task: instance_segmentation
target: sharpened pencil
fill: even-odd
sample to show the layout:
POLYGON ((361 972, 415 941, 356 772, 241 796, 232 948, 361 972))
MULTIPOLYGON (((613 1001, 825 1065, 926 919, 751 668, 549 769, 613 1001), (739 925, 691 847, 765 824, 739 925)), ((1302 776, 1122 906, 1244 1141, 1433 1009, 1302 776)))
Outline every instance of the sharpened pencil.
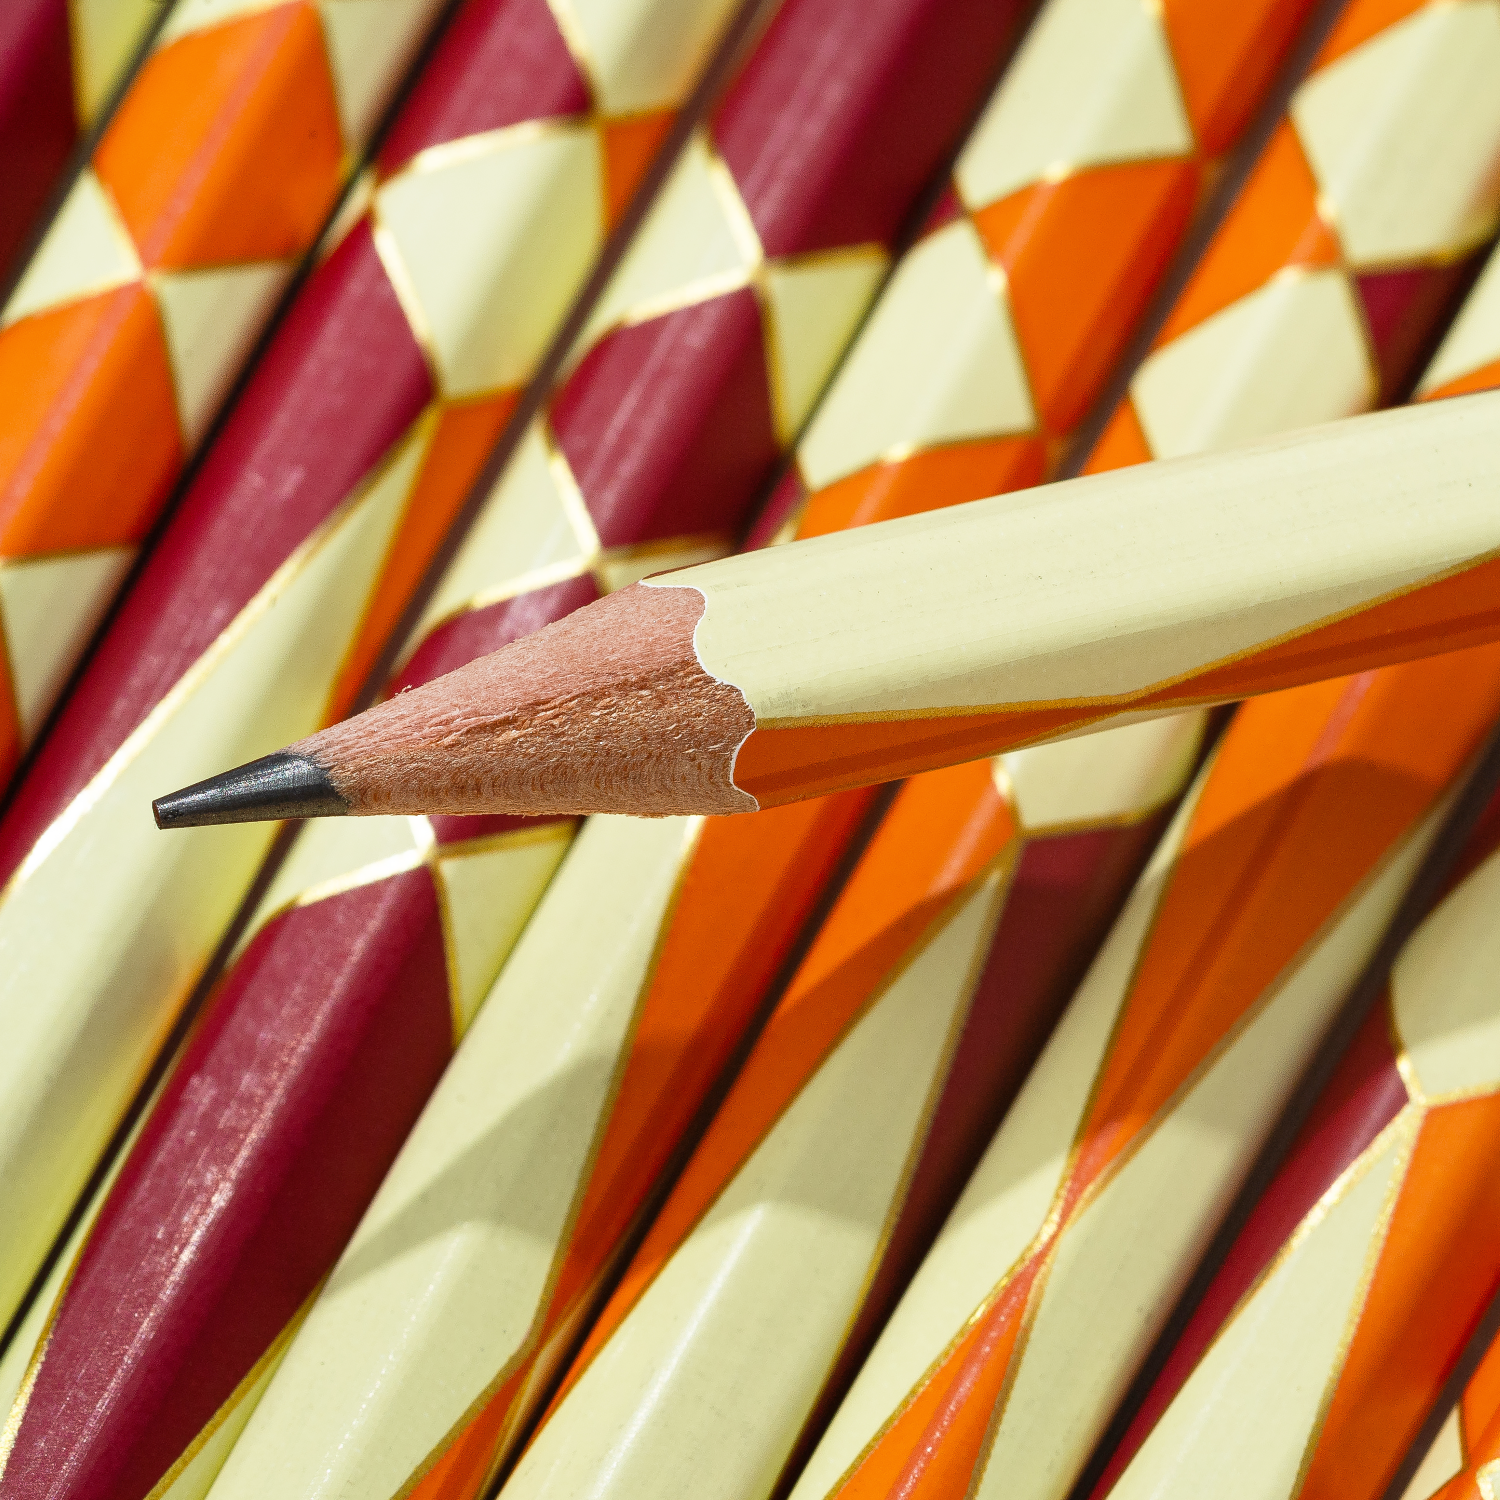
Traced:
POLYGON ((159 827, 317 813, 623 812, 641 814, 748 811, 1193 705, 1238 698, 1500 638, 1494 594, 1500 548, 1500 393, 1487 393, 1354 419, 1235 451, 1137 467, 703 565, 632 587, 483 659, 261 761, 157 801, 159 827))

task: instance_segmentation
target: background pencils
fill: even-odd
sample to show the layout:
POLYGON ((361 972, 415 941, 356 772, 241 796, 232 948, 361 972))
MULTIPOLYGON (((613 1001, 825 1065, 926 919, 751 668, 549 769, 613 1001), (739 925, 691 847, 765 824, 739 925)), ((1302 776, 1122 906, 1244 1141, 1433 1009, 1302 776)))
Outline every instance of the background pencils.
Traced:
POLYGON ((302 255, 310 249, 404 72, 441 8, 439 0, 300 0, 214 4, 188 0, 172 12, 0 315, 0 397, 8 412, 0 447, 0 609, 8 690, 0 696, 0 774, 8 776, 48 712, 189 459, 193 456, 302 255))
POLYGON ((161 8, 146 0, 14 0, 0 15, 0 159, 6 164, 5 183, 0 189, 0 278, 7 278, 51 195, 60 187, 60 177, 75 147, 105 112, 161 8))
MULTIPOLYGON (((459 10, 385 141, 368 205, 313 274, 127 608, 17 803, 17 817, 37 817, 57 783, 83 780, 130 708, 156 724, 135 730, 134 756, 203 753, 214 737, 261 733, 264 701, 241 679, 232 711, 184 725, 150 694, 211 694, 223 620, 266 654, 265 692, 304 672, 307 712, 329 715, 347 703, 424 571, 518 396, 514 383, 530 374, 673 114, 690 92, 731 8, 672 6, 646 4, 613 7, 610 21, 626 61, 612 74, 589 47, 577 58, 546 8, 523 0, 471 0, 459 10), (325 591, 309 620, 289 611, 312 554, 341 543, 342 620, 325 591), (595 97, 653 106, 645 150, 610 149, 615 122, 595 97), (514 300, 528 307, 524 328, 501 316, 514 300)), ((565 847, 568 824, 513 831, 401 825, 340 853, 312 850, 289 885, 275 885, 151 1116, 56 1308, 7 1468, 15 1484, 63 1465, 71 1493, 136 1494, 161 1483, 206 1488, 296 1318, 350 1232, 565 847), (385 883, 360 878, 369 863, 381 865, 385 883)), ((116 865, 89 872, 99 924, 124 924, 136 944, 175 949, 178 975, 191 984, 250 880, 261 845, 199 850, 175 864, 130 838, 129 808, 106 797, 88 808, 84 837, 115 821, 116 865), (140 885, 155 879, 160 900, 142 908, 140 885)), ((145 1064, 182 991, 96 951, 72 995, 81 1013, 33 1038, 32 1059, 113 1020, 113 1051, 145 1064)), ((66 1083, 119 1110, 104 1056, 84 1049, 66 1083)), ((72 1174, 108 1136, 78 1132, 72 1174)))

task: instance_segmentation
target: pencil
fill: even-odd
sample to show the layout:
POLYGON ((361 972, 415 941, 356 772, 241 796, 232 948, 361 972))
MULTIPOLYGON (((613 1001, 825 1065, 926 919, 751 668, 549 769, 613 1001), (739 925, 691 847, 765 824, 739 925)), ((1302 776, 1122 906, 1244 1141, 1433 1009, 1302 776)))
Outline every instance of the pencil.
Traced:
POLYGON ((796 1497, 948 1493, 1067 1495, 1330 1020, 1374 949, 1500 706, 1500 652, 1490 647, 1375 674, 1306 686, 1244 705, 1187 799, 967 1187, 797 1483, 796 1497))
POLYGON ((172 11, 0 315, 0 396, 8 415, 0 442, 0 614, 6 645, 0 707, 0 775, 7 779, 41 725, 285 288, 298 260, 312 246, 380 115, 442 3, 432 0, 365 8, 334 0, 273 5, 235 0, 223 5, 182 4, 172 11))
MULTIPOLYGON (((1037 1390, 1047 1390, 1047 1372, 1056 1368, 1057 1349, 1048 1350, 1046 1343, 1027 1343, 1018 1354, 1006 1345, 1007 1320, 1021 1315, 1014 1306, 997 1322, 998 1342, 996 1349, 981 1348, 957 1368, 927 1373, 934 1386, 946 1383, 951 1395, 932 1397, 943 1406, 941 1420, 930 1408, 913 1423, 897 1416, 901 1401, 919 1385, 920 1370, 902 1364, 904 1343, 935 1350, 950 1336, 958 1337, 957 1323, 947 1317, 949 1304, 929 1304, 915 1291, 913 1304, 896 1315, 900 1327, 877 1351, 863 1382, 837 1419, 798 1491, 798 1500, 808 1500, 815 1495, 864 1493, 863 1484, 876 1484, 902 1469, 924 1484, 930 1466, 934 1475, 944 1471, 940 1462, 933 1468, 920 1453, 935 1430, 966 1432, 969 1436, 956 1439, 961 1454, 974 1452, 974 1434, 994 1411, 996 1381, 1031 1382, 1033 1409, 1038 1405, 1037 1390), (878 1445, 870 1450, 868 1476, 860 1463, 848 1468, 864 1443, 878 1438, 878 1445), (1028 1376, 1027 1360, 1041 1363, 1042 1376, 1028 1376), (936 1316, 936 1327, 923 1330, 922 1319, 936 1316), (979 1394, 963 1394, 968 1385, 979 1394)), ((1029 1442, 1043 1452, 1060 1426, 1075 1452, 1063 1472, 1075 1475, 1092 1446, 1103 1435, 1114 1397, 1094 1398, 1092 1409, 1079 1416, 1075 1384, 1069 1376, 1066 1393, 1040 1397, 1041 1412, 1034 1410, 1029 1442)), ((1477 361, 1482 368, 1495 314, 1486 277, 1472 293, 1422 384, 1440 380, 1439 389, 1451 389, 1451 381, 1462 381, 1477 361)), ((1393 694, 1384 711, 1393 723, 1400 714, 1401 681, 1405 675, 1420 684, 1426 671, 1443 669, 1442 661, 1391 670, 1367 680, 1366 691, 1378 695, 1393 694)), ((1150 1343, 1150 1334, 1136 1340, 1119 1356, 1122 1370, 1113 1372, 1121 1390, 1150 1343)), ((941 1242, 930 1269, 920 1273, 929 1287, 948 1271, 941 1242)), ((1268 713, 1285 699, 1289 704, 1313 690, 1303 689, 1261 700, 1255 712, 1268 713)), ((1002 1405, 996 1432, 1013 1436, 1021 1418, 1002 1405)), ((1134 1235, 1144 1254, 1153 1237, 1155 1221, 1147 1215, 1134 1235)), ((1074 1278, 1074 1293, 1086 1309, 1097 1294, 1078 1284, 1078 1271, 1068 1273, 1074 1278)), ((1164 1251, 1159 1272, 1174 1270, 1180 1251, 1164 1251)), ((1300 889, 1308 875, 1301 871, 1289 880, 1287 896, 1300 889)), ((1169 1291, 1163 1302, 1147 1309, 1155 1319, 1163 1316, 1172 1296, 1169 1291)), ((1041 1297, 1052 1297, 1054 1308, 1067 1306, 1057 1300, 1064 1292, 1042 1291, 1041 1297)), ((1001 1283, 1007 1268, 998 1264, 988 1268, 1001 1283)), ((1315 788, 1310 795, 1337 795, 1335 788, 1315 788)), ((953 1236, 964 1211, 960 1208, 949 1231, 953 1236)), ((1224 750, 1229 754, 1235 730, 1224 750)), ((978 1179, 970 1197, 979 1194, 978 1179)), ((969 1309, 959 1307, 958 1319, 969 1309)), ((1319 876, 1310 877, 1316 889, 1319 876)))
POLYGON ((742 812, 1205 702, 1236 698, 1495 639, 1500 627, 1491 599, 1500 533, 1500 476, 1493 459, 1500 395, 1489 393, 1355 419, 1236 451, 1123 470, 694 567, 620 593, 491 656, 256 763, 157 800, 159 827, 303 814, 430 812, 742 812))
POLYGON ((1421 1460, 1401 1500, 1484 1500, 1484 1486, 1492 1487, 1500 1473, 1494 1466, 1500 1454, 1500 1401, 1500 1345, 1492 1344, 1465 1386, 1459 1400, 1421 1460))
POLYGON ((0 159, 6 163, 6 179, 0 187, 0 278, 7 278, 17 255, 32 233, 77 144, 99 120, 160 10, 148 0, 122 0, 102 5, 72 5, 66 0, 13 0, 0 13, 0 159))
POLYGON ((1381 997, 1329 1082, 1283 1165, 1238 1236, 1095 1492, 1116 1497, 1196 1495, 1227 1470, 1257 1496, 1377 1500, 1391 1483, 1446 1377, 1500 1284, 1500 1200, 1492 1170, 1500 1123, 1500 1060, 1495 1056, 1494 909, 1500 887, 1499 824, 1493 818, 1459 862, 1464 875, 1403 946, 1381 997))
POLYGON ((772 1494, 794 1477, 801 1445, 863 1352, 1045 1037, 1079 967, 1193 771, 1204 727, 1199 715, 1136 727, 1123 735, 946 770, 907 783, 879 827, 563 1383, 506 1494, 702 1492, 728 1496, 772 1494), (650 1367, 662 1372, 645 1386, 637 1377, 650 1367))
POLYGON ((1452 6, 1428 2, 1394 7, 1357 3, 1344 7, 1241 192, 1169 315, 1089 461, 1088 471, 1249 441, 1263 434, 1345 417, 1393 400, 1407 391, 1500 215, 1500 100, 1487 81, 1500 60, 1500 10, 1485 1, 1452 6))
MULTIPOLYGON (((311 831, 281 869, 156 1111, 60 1303, 34 1376, 10 1465, 20 1472, 50 1472, 62 1454, 81 1480, 127 1460, 160 1477, 212 1433, 220 1462, 226 1434, 245 1422, 261 1387, 244 1383, 284 1349, 310 1297, 333 1263, 566 846, 572 826, 441 820, 386 825, 373 841, 341 824, 311 831), (124 1382, 92 1360, 101 1339, 131 1329, 148 1307, 156 1339, 130 1344, 133 1378, 124 1382), (198 1100, 227 1088, 265 1101, 260 1109, 188 1127, 198 1100), (172 1372, 198 1372, 191 1385, 161 1393, 172 1372), (188 1202, 185 1177, 209 1195, 188 1202), (233 1347, 222 1336, 226 1325, 242 1331, 233 1347), (238 1272, 227 1285, 220 1278, 231 1260, 238 1272), (213 1229, 188 1231, 206 1213, 213 1229)), ((777 118, 781 99, 820 81, 844 106, 822 123, 844 145, 835 184, 868 168, 891 130, 918 123, 934 168, 951 146, 924 102, 890 90, 886 59, 903 42, 912 57, 954 44, 954 26, 977 16, 976 36, 993 35, 994 8, 898 6, 861 32, 861 45, 826 55, 806 46, 811 30, 856 16, 846 4, 788 7, 740 73, 762 81, 731 96, 749 121, 777 118)), ((514 563, 515 515, 504 480, 454 564, 460 579, 506 583, 514 563)), ((790 939, 838 845, 797 872, 765 860, 786 886, 784 913, 760 895, 751 976, 790 939)), ((418 639, 394 688, 408 688, 466 643, 496 642, 495 612, 452 613, 442 603, 437 628, 418 639)), ((641 548, 649 566, 705 551, 705 540, 738 530, 755 491, 744 485, 701 501, 687 542, 652 537, 641 548)), ((781 153, 781 207, 814 209, 830 192, 825 145, 802 158, 781 153)), ((675 1082, 688 1110, 703 1093, 737 1033, 721 1009, 722 1030, 675 1082)), ((643 1193, 661 1150, 639 1147, 606 1208, 643 1193)), ((461 16, 443 42, 462 58, 476 53, 461 16)), ((636 28, 647 37, 668 18, 664 9, 638 7, 636 28)), ((633 565, 622 547, 599 565, 607 580, 633 565)), ((865 193, 867 211, 908 186, 900 181, 865 193)), ((693 224, 678 224, 677 255, 694 253, 693 224)), ((392 1463, 402 1456, 405 1423, 385 1435, 392 1463)), ((673 435, 637 429, 645 451, 673 435)), ((375 232, 391 226, 377 189, 375 232)), ((790 337, 802 326, 793 308, 780 325, 790 337)), ((571 1297, 587 1300, 597 1267, 571 1297)), ((671 7, 672 33, 681 35, 682 6, 671 7)), ((564 1335, 576 1309, 562 1303, 564 1335)), ((499 1425, 519 1419, 502 1406, 499 1425)), ((675 1136, 662 1118, 666 1150, 675 1136)))
POLYGON ((807 536, 1026 487, 1053 473, 1106 382, 1226 154, 1236 146, 1311 7, 1302 0, 1262 0, 1225 14, 1200 4, 1160 8, 1055 0, 1043 8, 965 145, 920 239, 902 260, 796 449, 796 461, 757 528, 762 536, 790 529, 807 536))
MULTIPOLYGON (((0 1068, 0 1205, 12 1228, 0 1253, 0 1308, 8 1317, 253 880, 267 840, 217 841, 163 855, 131 783, 157 766, 201 766, 278 743, 278 718, 304 732, 344 710, 359 670, 403 608, 515 399, 506 379, 524 377, 536 343, 483 338, 504 354, 504 369, 473 362, 456 373, 428 355, 462 347, 464 324, 491 333, 495 306, 519 297, 560 322, 605 223, 608 147, 619 118, 589 104, 588 76, 546 9, 529 0, 472 0, 460 9, 393 126, 369 203, 309 277, 1 821, 0 1008, 9 1041, 0 1068), (397 297, 390 268, 405 266, 399 205, 416 192, 459 248, 442 283, 445 343, 426 346, 411 316, 424 305, 397 297), (538 260, 506 258, 516 236, 535 242, 538 260), (540 196, 508 191, 507 169, 515 168, 540 196)), ((726 6, 671 4, 675 23, 656 51, 658 95, 636 83, 625 124, 680 107, 713 46, 726 6)), ((618 38, 659 26, 664 0, 612 8, 618 38)), ((602 75, 601 92, 631 80, 636 54, 627 46, 623 76, 602 75)), ((166 1447, 182 1432, 163 1422, 156 1431, 166 1447)), ((429 253, 420 287, 440 271, 429 253)))
MULTIPOLYGON (((444 1318, 411 1354, 414 1390, 431 1382, 421 1371, 479 1363, 469 1388, 487 1392, 439 1447, 422 1484, 471 1491, 508 1453, 546 1371, 565 1350, 597 1280, 725 1053, 742 1030, 764 977, 863 807, 846 796, 746 826, 709 821, 680 857, 681 898, 665 920, 642 898, 638 919, 666 948, 637 1029, 617 1067, 624 1081, 600 1149, 587 1168, 584 1217, 555 1262, 569 1269, 532 1324, 536 1351, 517 1364, 472 1344, 444 1318), (734 975, 719 966, 729 930, 756 934, 753 944, 733 947, 734 975), (653 1017, 678 1017, 670 1047, 653 1017), (612 1146, 629 1139, 631 1172, 612 1146), (697 1071, 691 1088, 683 1080, 690 1056, 697 1071), (698 955, 691 970, 672 955, 698 955), (675 1087, 659 1086, 669 1064, 675 1087), (688 1012, 699 1018, 689 1031, 681 1023, 688 1012)), ((1067 828, 1029 829, 1010 840, 1016 864, 1006 888, 1007 923, 992 963, 1020 955, 1025 973, 990 982, 986 1011, 1005 1014, 1006 1044, 985 1067, 1020 1070, 1048 1024, 1048 1005, 1059 999, 1146 851, 1160 815, 1117 820, 1090 803, 1067 828)), ((378 1409, 385 1442, 424 1418, 402 1400, 393 1411, 372 1388, 366 1363, 345 1359, 347 1316, 365 1329, 401 1322, 411 1340, 410 1297, 428 1298, 439 1284, 456 1306, 509 1274, 504 1246, 473 1252, 433 1245, 441 1279, 369 1300, 350 1289, 345 1310, 319 1305, 273 1391, 273 1411, 250 1427, 229 1476, 250 1488, 284 1476, 285 1413, 295 1411, 298 1434, 307 1434, 308 1462, 346 1464, 347 1431, 378 1409), (341 1416, 306 1417, 310 1401, 314 1411, 332 1404, 341 1416)), ((631 889, 655 890, 645 829, 638 845, 587 841, 574 852, 565 879, 545 899, 538 929, 568 934, 569 958, 603 891, 618 882, 631 889)), ((1093 755, 1135 767, 1144 746, 1191 743, 1199 728, 1193 723, 1124 735, 1131 745, 1094 742, 1093 755)), ((433 1105, 448 1139, 472 1139, 466 1117, 479 1106, 472 1089, 452 1098, 441 1089, 433 1105)), ((497 1018, 471 1035, 463 1055, 487 1048, 476 1067, 502 1068, 514 1035, 497 1018)), ((955 1166, 947 1159, 932 1164, 922 1188, 913 1192, 913 1246, 955 1166)), ((1028 798, 1056 805, 1044 789, 1078 770, 1065 750, 1050 777, 1028 756, 1028 798)), ((996 1107, 980 1080, 969 1078, 961 1111, 996 1107)), ((443 1179, 443 1156, 426 1164, 433 1181, 443 1179)), ((422 1169, 413 1167, 404 1191, 417 1194, 422 1169)), ((900 1279, 899 1258, 892 1257, 885 1280, 900 1279)), ((512 1149, 497 1130, 494 1151, 512 1149)), ((543 960, 532 957, 525 972, 540 972, 543 960)), ((497 994, 523 995, 507 981, 497 994)), ((488 1214, 475 1198, 467 1212, 488 1214)), ((432 611, 443 631, 441 603, 432 611)))

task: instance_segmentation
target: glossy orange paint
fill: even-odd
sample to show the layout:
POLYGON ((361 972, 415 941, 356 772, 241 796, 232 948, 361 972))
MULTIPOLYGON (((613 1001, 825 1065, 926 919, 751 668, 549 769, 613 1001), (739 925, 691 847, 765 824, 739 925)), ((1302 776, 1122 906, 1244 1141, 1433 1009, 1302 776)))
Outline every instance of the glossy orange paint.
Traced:
MULTIPOLYGON (((1068 1169, 1037 1239, 843 1479, 839 1500, 899 1494, 905 1500, 963 1493, 982 1452, 992 1415, 1014 1372, 1037 1289, 1078 1205, 1237 1028, 1250 1005, 1342 907, 1459 774, 1500 707, 1500 646, 1311 686, 1245 704, 1226 734, 1196 803, 1083 1119, 1068 1169)), ((1488 1149, 1476 1133, 1446 1132, 1440 1149, 1465 1153, 1488 1149)), ((1373 1349, 1368 1365, 1398 1363, 1388 1342, 1373 1349)))
POLYGON ((1319 190, 1301 144, 1291 124, 1283 120, 1154 341, 1154 348, 1162 347, 1253 291, 1284 267, 1337 265, 1341 256, 1337 238, 1321 216, 1318 205, 1319 190))
POLYGON ((1044 476, 1045 453, 1042 443, 1034 436, 966 441, 926 449, 902 460, 877 463, 824 487, 808 499, 795 532, 798 539, 823 535, 852 527, 924 512, 1040 483, 1044 476))
POLYGON ((875 794, 862 791, 746 817, 706 820, 687 864, 637 1016, 629 1053, 549 1291, 545 1315, 525 1356, 508 1369, 410 1493, 411 1500, 464 1500, 479 1492, 529 1385, 547 1380, 557 1361, 568 1352, 669 1156, 752 1020, 774 969, 875 794))
POLYGON ((172 374, 156 308, 146 288, 132 284, 20 320, 0 332, 0 401, 7 415, 0 432, 0 551, 12 558, 140 541, 155 516, 184 458, 172 374))
POLYGON ((293 257, 313 242, 341 184, 344 149, 319 16, 312 4, 286 4, 180 38, 149 57, 94 153, 94 170, 111 193, 146 269, 183 269, 293 257))
POLYGON ((1012 809, 996 787, 988 763, 949 768, 904 786, 822 928, 720 1109, 570 1370, 553 1404, 554 1409, 708 1208, 842 1037, 881 992, 888 977, 922 934, 1011 844, 1017 831, 1012 809))
POLYGON ((1300 1491, 1300 1500, 1333 1500, 1337 1497, 1380 1495, 1388 1482, 1393 1435, 1399 1451, 1414 1439, 1451 1369, 1455 1353, 1465 1343, 1495 1287, 1496 1245, 1500 1238, 1500 1175, 1492 1169, 1500 1149, 1500 1094, 1434 1107, 1425 1115, 1367 1293, 1300 1491))
POLYGON ((330 722, 344 715, 369 676, 383 648, 431 564, 483 468, 493 446, 519 402, 520 390, 509 390, 439 407, 436 427, 419 476, 406 503, 404 515, 391 540, 386 562, 364 614, 360 631, 346 659, 326 717, 330 722))
POLYGON ((1064 435, 1081 422, 1109 374, 1137 318, 1165 270, 1191 218, 1202 180, 1202 162, 1179 158, 1097 168, 1031 186, 972 213, 973 222, 993 258, 1007 273, 1010 305, 1043 430, 1064 435))
POLYGON ((608 229, 616 226, 677 119, 677 112, 668 108, 605 120, 603 125, 605 200, 605 221, 608 229))

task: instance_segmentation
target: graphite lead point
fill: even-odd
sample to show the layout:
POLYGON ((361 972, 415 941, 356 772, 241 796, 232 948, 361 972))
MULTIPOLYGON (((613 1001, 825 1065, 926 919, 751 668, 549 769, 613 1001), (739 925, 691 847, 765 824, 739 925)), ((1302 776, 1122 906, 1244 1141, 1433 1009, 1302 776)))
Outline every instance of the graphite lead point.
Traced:
POLYGON ((157 826, 162 830, 228 823, 345 815, 349 806, 335 788, 327 771, 309 756, 292 751, 280 751, 154 800, 152 806, 157 826))

